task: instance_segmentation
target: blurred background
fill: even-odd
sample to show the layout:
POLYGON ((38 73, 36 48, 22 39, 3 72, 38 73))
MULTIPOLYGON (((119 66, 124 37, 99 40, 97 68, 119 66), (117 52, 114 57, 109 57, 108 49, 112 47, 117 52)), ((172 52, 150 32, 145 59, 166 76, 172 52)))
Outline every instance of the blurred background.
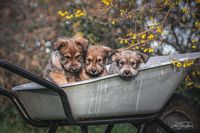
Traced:
MULTIPOLYGON (((150 56, 174 54, 175 53, 183 53, 200 51, 200 0, 17 0, 0 0, 0 58, 22 67, 42 77, 42 72, 47 62, 54 43, 58 37, 67 36, 65 37, 81 36, 87 38, 92 46, 99 43, 110 47, 114 49, 122 47, 127 47, 134 50, 138 50, 150 56)), ((2 133, 23 133, 27 132, 36 133, 44 133, 47 129, 37 129, 26 124, 20 117, 18 113, 11 103, 6 99, 0 96, 0 128, 2 133)), ((199 103, 200 103, 200 61, 196 61, 194 68, 176 91, 183 94, 199 103)), ((10 90, 14 86, 28 81, 1 69, 0 70, 0 85, 10 90)), ((130 125, 120 125, 112 132, 119 133, 126 133, 133 132, 136 130, 130 125)), ((65 132, 74 133, 79 132, 78 127, 64 127, 59 129, 58 133, 65 132)), ((104 126, 97 126, 90 129, 93 132, 98 133, 103 131, 104 126)))

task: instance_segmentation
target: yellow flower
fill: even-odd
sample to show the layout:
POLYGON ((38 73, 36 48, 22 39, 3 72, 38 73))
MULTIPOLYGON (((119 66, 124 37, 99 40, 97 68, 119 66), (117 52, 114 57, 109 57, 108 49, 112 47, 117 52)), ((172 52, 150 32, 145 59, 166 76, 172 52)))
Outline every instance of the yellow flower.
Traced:
POLYGON ((177 62, 176 65, 176 67, 181 67, 182 66, 181 62, 177 62))
POLYGON ((84 12, 79 9, 77 10, 73 13, 66 12, 68 11, 62 12, 60 9, 58 12, 59 15, 67 19, 68 20, 69 20, 75 17, 81 17, 86 15, 84 12))
POLYGON ((197 49, 197 46, 193 45, 192 44, 192 49, 197 49))
POLYGON ((152 22, 154 18, 151 16, 150 19, 152 22))
POLYGON ((145 43, 145 40, 141 40, 140 43, 145 43))
POLYGON ((188 66, 188 67, 194 64, 194 60, 189 60, 187 61, 186 62, 186 66, 188 66))
POLYGON ((63 17, 67 15, 69 13, 67 11, 63 12, 60 10, 59 9, 58 14, 63 17))
POLYGON ((195 24, 195 25, 199 30, 200 28, 200 21, 196 21, 195 24))
POLYGON ((193 42, 191 43, 196 43, 198 41, 194 39, 190 40, 193 42))
POLYGON ((132 38, 135 39, 136 39, 137 35, 136 34, 132 34, 132 38))
POLYGON ((128 41, 129 40, 124 40, 124 44, 125 42, 127 45, 128 41))
POLYGON ((188 86, 190 86, 194 83, 190 81, 190 82, 187 83, 188 86))
POLYGON ((148 48, 144 48, 144 50, 142 50, 146 53, 148 50, 148 48))
POLYGON ((153 29, 155 28, 155 26, 151 26, 148 28, 153 29))
MULTIPOLYGON (((184 68, 189 67, 194 64, 194 60, 188 60, 181 62, 177 60, 173 60, 172 63, 174 65, 177 67, 183 67, 184 68)), ((186 79, 189 79, 188 75, 187 77, 186 75, 186 79)))
POLYGON ((188 75, 185 77, 185 80, 188 80, 186 81, 190 80, 190 76, 188 75))
POLYGON ((75 14, 75 17, 81 17, 86 15, 84 12, 79 9, 75 12, 74 16, 75 14))
POLYGON ((137 46, 134 48, 138 50, 140 48, 137 46))
POLYGON ((109 6, 111 4, 112 0, 101 0, 101 2, 105 4, 107 6, 109 6))
POLYGON ((186 68, 187 66, 187 64, 185 63, 183 63, 183 67, 186 68))
POLYGON ((194 64, 194 60, 187 60, 183 62, 183 66, 184 68, 189 67, 194 64))
POLYGON ((177 60, 172 60, 171 62, 174 66, 179 67, 183 66, 182 65, 182 63, 177 60))
POLYGON ((150 34, 147 38, 151 40, 152 39, 154 38, 154 35, 152 34, 150 34))
POLYGON ((162 28, 159 26, 158 28, 157 26, 156 32, 161 33, 162 32, 162 28))
POLYGON ((123 16, 125 14, 125 10, 121 9, 120 12, 120 16, 123 16))
POLYGON ((186 14, 190 13, 189 12, 188 8, 184 7, 183 9, 182 7, 182 12, 186 14))
POLYGON ((162 1, 165 3, 163 4, 167 6, 170 5, 170 2, 171 1, 167 0, 162 1))
POLYGON ((133 34, 130 30, 129 33, 126 34, 126 36, 132 36, 133 34))
POLYGON ((72 14, 68 15, 66 15, 65 18, 68 19, 68 20, 73 18, 75 16, 72 14))
POLYGON ((121 44, 125 43, 124 42, 121 38, 120 43, 121 44))
POLYGON ((149 53, 153 53, 154 51, 154 49, 153 48, 149 48, 149 53))
POLYGON ((146 34, 142 34, 141 37, 143 39, 147 38, 146 37, 146 34))

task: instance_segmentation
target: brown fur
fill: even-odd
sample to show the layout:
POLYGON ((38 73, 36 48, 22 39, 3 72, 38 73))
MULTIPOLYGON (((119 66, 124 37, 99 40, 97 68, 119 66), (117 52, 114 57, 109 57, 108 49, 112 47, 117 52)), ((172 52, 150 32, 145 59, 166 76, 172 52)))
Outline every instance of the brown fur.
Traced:
POLYGON ((108 47, 103 46, 99 46, 95 45, 97 46, 92 46, 88 48, 86 56, 85 65, 80 74, 80 79, 82 80, 86 80, 91 79, 93 78, 107 75, 107 71, 105 67, 107 56, 108 58, 108 53, 112 51, 112 49, 108 47))
POLYGON ((49 63, 46 67, 44 73, 44 78, 45 78, 54 82, 58 84, 62 84, 67 83, 79 81, 79 74, 82 68, 83 60, 88 45, 88 41, 82 38, 60 38, 54 45, 54 50, 51 54, 51 56, 49 60, 49 63))
POLYGON ((116 51, 112 56, 112 61, 113 63, 111 65, 109 70, 109 74, 118 73, 124 78, 131 78, 136 75, 137 75, 138 69, 139 64, 146 61, 147 60, 147 56, 141 53, 135 51, 127 50, 123 50, 121 51, 116 51))

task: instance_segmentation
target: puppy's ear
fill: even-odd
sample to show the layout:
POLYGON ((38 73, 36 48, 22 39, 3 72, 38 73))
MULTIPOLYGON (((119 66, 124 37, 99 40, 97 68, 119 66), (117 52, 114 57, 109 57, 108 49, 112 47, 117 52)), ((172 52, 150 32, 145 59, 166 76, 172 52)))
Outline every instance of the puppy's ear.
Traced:
POLYGON ((143 53, 137 51, 137 53, 140 57, 139 58, 139 62, 142 63, 146 63, 148 61, 149 57, 149 56, 143 53))
POLYGON ((107 53, 112 52, 112 49, 108 47, 104 46, 103 45, 103 50, 107 53))
POLYGON ((105 60, 106 64, 110 64, 111 63, 111 59, 110 58, 113 52, 113 49, 109 48, 110 47, 103 46, 103 50, 105 54, 106 62, 105 60))
POLYGON ((88 47, 88 40, 87 40, 83 38, 78 38, 74 40, 76 41, 75 42, 76 44, 81 46, 84 52, 86 52, 88 47))
POLYGON ((111 56, 111 58, 112 62, 116 62, 120 59, 121 53, 119 51, 115 50, 111 56))
POLYGON ((65 39, 58 39, 57 42, 54 43, 54 50, 58 50, 62 47, 67 46, 67 40, 65 39))
POLYGON ((55 50, 57 51, 54 51, 51 53, 49 63, 54 67, 56 67, 56 69, 61 70, 62 70, 62 66, 60 60, 61 57, 60 56, 59 51, 55 50))

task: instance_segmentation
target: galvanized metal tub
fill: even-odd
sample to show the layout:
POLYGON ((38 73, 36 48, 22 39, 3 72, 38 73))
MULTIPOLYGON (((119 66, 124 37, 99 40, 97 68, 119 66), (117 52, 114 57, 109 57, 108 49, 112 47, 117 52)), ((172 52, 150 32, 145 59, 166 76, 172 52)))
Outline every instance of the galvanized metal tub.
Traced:
MULTIPOLYGON (((70 105, 74 119, 85 118, 93 118, 104 117, 121 116, 156 113, 156 112, 160 111, 165 104, 170 98, 185 75, 186 71, 182 69, 175 69, 171 64, 171 59, 183 60, 200 58, 200 52, 196 53, 184 54, 179 54, 168 56, 163 56, 151 57, 146 64, 141 64, 139 72, 137 76, 133 80, 129 81, 123 79, 117 74, 107 76, 85 81, 64 85, 62 87, 65 91, 69 99, 70 105)), ((62 120, 66 119, 60 98, 56 93, 35 83, 29 83, 14 87, 13 89, 16 93, 26 109, 32 118, 40 120, 62 120)))

